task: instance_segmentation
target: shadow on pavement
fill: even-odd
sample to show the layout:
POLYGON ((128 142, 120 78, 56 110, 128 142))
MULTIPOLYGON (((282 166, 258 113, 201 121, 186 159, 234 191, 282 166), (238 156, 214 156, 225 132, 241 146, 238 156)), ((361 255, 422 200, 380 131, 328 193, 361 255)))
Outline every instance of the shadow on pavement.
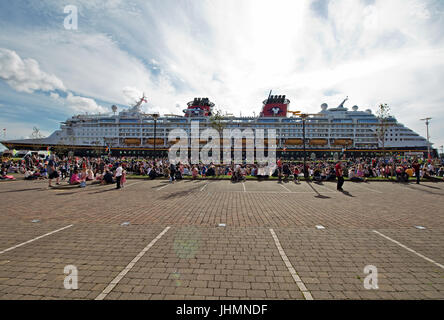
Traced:
POLYGON ((343 190, 344 191, 339 191, 341 192, 345 195, 351 197, 355 197, 347 191, 343 190))
POLYGON ((159 199, 164 200, 168 200, 170 199, 183 197, 193 192, 194 191, 196 191, 201 188, 201 185, 196 185, 198 186, 191 187, 186 190, 176 192, 172 192, 165 195, 159 198, 159 199))
POLYGON ((43 190, 47 190, 47 188, 42 188, 38 187, 40 188, 34 188, 22 189, 12 190, 4 191, 0 192, 0 194, 5 193, 10 193, 19 192, 28 191, 43 190))
MULTIPOLYGON (((320 199, 329 199, 332 198, 324 195, 322 195, 312 186, 310 181, 306 181, 307 183, 310 187, 316 194, 314 197, 320 199)), ((322 185, 321 183, 317 183, 317 184, 322 185)))

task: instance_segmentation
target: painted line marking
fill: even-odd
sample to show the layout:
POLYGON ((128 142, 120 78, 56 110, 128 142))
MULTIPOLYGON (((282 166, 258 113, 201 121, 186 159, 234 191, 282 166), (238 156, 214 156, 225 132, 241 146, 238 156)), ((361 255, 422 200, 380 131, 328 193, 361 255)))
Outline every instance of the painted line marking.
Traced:
POLYGON ((172 227, 168 226, 139 253, 117 276, 112 280, 109 284, 95 299, 96 300, 103 300, 115 287, 121 280, 134 266, 153 245, 172 227))
MULTIPOLYGON (((212 191, 210 192, 225 193, 255 193, 259 194, 263 193, 268 194, 283 194, 283 192, 275 191, 245 191, 247 192, 241 191, 212 191)), ((316 192, 312 191, 299 191, 301 192, 296 191, 292 191, 290 192, 285 192, 285 194, 313 194, 316 192)), ((335 191, 330 191, 328 192, 326 191, 321 193, 338 193, 335 191)))
MULTIPOLYGON (((318 186, 323 188, 327 190, 329 191, 327 192, 340 192, 334 189, 330 189, 332 188, 328 187, 324 184, 320 185, 318 185, 318 186)), ((324 193, 326 191, 320 191, 324 193)))
POLYGON ((278 184, 289 192, 293 192, 291 190, 286 187, 282 184, 278 184))
POLYGON ((243 188, 243 192, 246 192, 245 182, 242 182, 243 188))
POLYGON ((144 181, 137 181, 139 182, 135 182, 128 185, 124 185, 124 188, 127 188, 136 184, 138 184, 144 181))
POLYGON ((35 241, 47 236, 51 235, 58 232, 62 231, 73 226, 72 224, 70 225, 69 225, 53 231, 37 237, 27 241, 14 246, 9 248, 2 251, 0 251, 0 254, 10 251, 17 248, 35 241))
POLYGON ((358 183, 355 183, 359 185, 359 187, 361 187, 370 191, 382 194, 384 192, 378 191, 380 190, 375 190, 365 186, 358 183))
POLYGON ((175 183, 167 182, 167 184, 165 184, 165 185, 161 187, 156 189, 156 191, 158 191, 174 184, 176 184, 176 185, 184 182, 183 180, 181 181, 176 181, 175 183))
POLYGON ((205 184, 200 190, 202 192, 208 185, 209 184, 211 183, 209 182, 205 184))
POLYGON ((442 269, 444 269, 444 265, 440 264, 429 258, 421 254, 410 248, 395 240, 375 230, 372 231, 379 235, 396 244, 405 249, 430 262, 434 264, 442 269))
POLYGON ((158 191, 167 187, 171 185, 169 184, 167 184, 155 190, 158 191))
POLYGON ((399 186, 404 189, 407 190, 412 191, 416 191, 411 188, 404 185, 402 185, 400 184, 399 186))
POLYGON ((284 251, 282 247, 278 238, 273 229, 269 228, 270 231, 274 240, 276 246, 284 262, 293 278, 303 295, 306 300, 314 300, 311 294, 296 272, 284 251))

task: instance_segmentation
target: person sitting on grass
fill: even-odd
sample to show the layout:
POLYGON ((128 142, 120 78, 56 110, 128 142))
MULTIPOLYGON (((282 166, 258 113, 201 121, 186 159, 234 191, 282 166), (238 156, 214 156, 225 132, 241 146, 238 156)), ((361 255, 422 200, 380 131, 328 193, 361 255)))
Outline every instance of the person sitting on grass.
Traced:
POLYGON ((193 166, 192 171, 192 178, 193 180, 197 179, 198 173, 198 168, 195 166, 193 166))
POLYGON ((326 168, 323 168, 321 171, 321 181, 327 180, 327 172, 326 168))
POLYGON ((365 182, 367 180, 364 175, 364 169, 362 164, 359 164, 356 174, 356 175, 360 180, 365 182))
POLYGON ((295 182, 299 183, 299 177, 300 171, 298 166, 296 164, 294 167, 293 173, 294 177, 294 182, 297 183, 295 182))
POLYGON ((79 177, 81 181, 82 182, 86 182, 87 180, 87 176, 88 176, 86 167, 83 167, 79 177))
POLYGON ((319 167, 316 167, 313 172, 313 177, 316 182, 318 182, 318 183, 322 181, 321 175, 321 171, 319 167))
POLYGON ((355 182, 363 182, 364 180, 363 178, 358 176, 355 172, 355 168, 353 167, 349 169, 348 173, 348 177, 350 181, 355 182))
POLYGON ((212 177, 216 175, 215 170, 215 166, 211 163, 209 168, 208 169, 206 173, 206 176, 210 176, 212 177))
POLYGON ((73 173, 69 181, 69 184, 72 185, 79 185, 81 182, 81 180, 79 176, 78 171, 76 168, 73 172, 73 173))
POLYGON ((92 169, 90 168, 86 170, 86 181, 93 181, 94 179, 94 173, 92 169))
POLYGON ((104 176, 103 174, 102 184, 112 184, 116 182, 113 179, 113 175, 107 167, 105 170, 104 176))
POLYGON ((2 168, 0 175, 0 179, 3 180, 14 180, 16 179, 12 176, 8 175, 5 174, 7 173, 6 168, 2 168))
POLYGON ((151 180, 155 179, 158 176, 154 167, 149 167, 148 170, 148 174, 151 180))

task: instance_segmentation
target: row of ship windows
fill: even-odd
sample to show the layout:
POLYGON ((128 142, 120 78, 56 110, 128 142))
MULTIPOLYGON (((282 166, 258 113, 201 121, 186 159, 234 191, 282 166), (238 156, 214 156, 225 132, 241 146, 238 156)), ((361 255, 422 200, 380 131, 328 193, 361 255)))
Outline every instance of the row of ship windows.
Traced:
MULTIPOLYGON (((78 132, 78 135, 83 136, 95 135, 112 134, 117 134, 117 130, 110 129, 100 130, 94 129, 96 130, 86 130, 78 132)), ((139 132, 147 133, 151 133, 155 131, 151 127, 150 129, 144 129, 140 130, 139 128, 133 128, 129 129, 120 129, 118 133, 141 133, 139 132)), ((358 129, 355 130, 351 129, 332 129, 329 131, 332 133, 342 133, 349 132, 347 133, 360 132, 365 132, 372 133, 372 130, 358 129)), ((294 133, 302 133, 302 129, 276 129, 276 132, 289 133, 289 134, 294 133)), ((325 133, 329 132, 327 129, 306 129, 306 133, 312 132, 325 133)), ((164 131, 168 133, 172 129, 164 129, 159 128, 156 131, 160 133, 164 131)), ((419 136, 416 134, 401 134, 404 136, 419 136)), ((390 135, 386 132, 386 136, 390 135)), ((189 129, 185 131, 191 131, 189 129)), ((390 136, 394 136, 391 133, 390 136)), ((395 136, 399 136, 396 133, 395 136)), ((265 129, 265 134, 267 131, 265 129)))
MULTIPOLYGON (((412 138, 399 138, 399 141, 423 141, 423 139, 419 138, 416 139, 412 138)), ((398 138, 386 138, 385 141, 398 141, 398 138)))
MULTIPOLYGON (((153 134, 149 134, 143 133, 145 134, 127 133, 122 133, 118 135, 121 137, 140 137, 140 136, 144 137, 148 136, 152 138, 153 134)), ((332 137, 332 135, 324 134, 312 134, 308 133, 307 135, 306 133, 306 137, 320 137, 324 138, 332 137)), ((279 134, 276 136, 287 138, 292 137, 296 137, 296 135, 292 134, 279 134)), ((346 137, 351 138, 355 137, 355 135, 351 134, 338 134, 340 135, 335 135, 335 137, 339 136, 340 137, 346 137)), ((356 135, 357 138, 358 137, 368 137, 372 138, 375 136, 373 135, 356 135)), ((157 137, 161 138, 167 136, 162 133, 157 133, 157 137)), ((298 138, 301 135, 297 135, 298 138)))
MULTIPOLYGON (((306 137, 327 137, 335 135, 335 136, 350 137, 374 137, 374 134, 362 134, 344 133, 346 132, 340 133, 340 132, 332 134, 324 133, 318 133, 315 131, 313 132, 306 132, 306 137)), ((132 136, 151 136, 155 133, 152 131, 150 132, 143 132, 142 134, 139 132, 120 132, 119 136, 131 137, 132 136)), ((84 137, 99 136, 106 136, 111 135, 111 133, 107 134, 107 133, 86 133, 78 135, 84 137)), ((280 135, 278 131, 277 134, 278 136, 287 137, 291 137, 297 134, 294 132, 282 132, 280 135)), ((162 132, 157 132, 158 137, 167 135, 162 132)), ((404 138, 404 140, 422 140, 422 138, 412 139, 404 138)), ((387 142, 389 138, 387 134, 385 139, 387 142)), ((408 135, 413 136, 418 137, 418 135, 408 135)), ((301 132, 297 132, 299 136, 301 132)), ((393 137, 389 139, 392 141, 393 137)), ((398 138, 395 138, 396 142, 398 138)), ((402 141, 402 138, 399 139, 402 141)), ((264 133, 267 134, 267 132, 264 133)))
MULTIPOLYGON (((111 131, 120 130, 135 129, 139 130, 142 128, 146 130, 145 128, 153 129, 153 125, 145 126, 138 126, 118 126, 120 127, 112 126, 113 127, 102 126, 98 127, 94 126, 88 127, 84 125, 82 129, 86 132, 93 131, 105 131, 107 130, 111 131)), ((287 129, 302 128, 302 125, 299 124, 295 125, 284 125, 280 126, 275 124, 271 124, 265 125, 256 124, 252 127, 257 128, 264 128, 287 129)), ((182 128, 186 129, 191 127, 189 124, 184 125, 183 124, 179 124, 169 127, 157 126, 159 130, 167 129, 165 130, 176 128, 182 128)), ((229 125, 225 128, 240 128, 238 127, 247 128, 251 126, 229 125)), ((318 125, 317 123, 316 128, 327 129, 331 128, 331 125, 318 125)), ((353 128, 357 126, 350 124, 352 125, 341 125, 340 128, 353 128)), ((360 125, 361 128, 370 127, 369 125, 360 125)), ((311 127, 310 125, 305 126, 307 129, 311 127)), ((201 126, 202 129, 208 126, 201 126)))

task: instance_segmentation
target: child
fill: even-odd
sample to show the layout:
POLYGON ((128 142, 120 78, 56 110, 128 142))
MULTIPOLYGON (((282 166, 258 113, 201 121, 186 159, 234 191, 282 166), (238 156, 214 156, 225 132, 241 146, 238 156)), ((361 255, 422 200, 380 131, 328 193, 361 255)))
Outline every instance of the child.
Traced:
POLYGON ((73 174, 70 179, 69 184, 74 185, 80 184, 81 182, 81 181, 78 175, 78 171, 75 169, 73 173, 73 174))
POLYGON ((298 168, 296 165, 294 168, 294 182, 297 183, 295 182, 299 183, 299 173, 300 173, 298 168))
POLYGON ((198 174, 198 170, 196 166, 193 166, 192 173, 192 179, 194 180, 196 179, 198 174))
POLYGON ((121 184, 121 188, 123 188, 125 183, 126 183, 126 170, 123 170, 122 173, 121 184))

